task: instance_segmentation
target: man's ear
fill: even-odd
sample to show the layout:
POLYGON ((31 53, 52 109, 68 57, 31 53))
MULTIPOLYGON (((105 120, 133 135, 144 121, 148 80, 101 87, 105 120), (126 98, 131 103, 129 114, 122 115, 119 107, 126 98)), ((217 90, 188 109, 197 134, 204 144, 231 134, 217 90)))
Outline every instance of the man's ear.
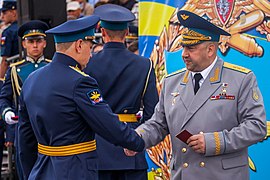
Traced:
POLYGON ((207 48, 207 51, 209 56, 213 56, 216 52, 216 45, 214 43, 210 43, 207 48))
POLYGON ((74 42, 76 43, 74 44, 76 52, 78 53, 82 53, 82 43, 83 43, 82 39, 80 39, 74 42))
POLYGON ((26 45, 24 40, 22 40, 22 45, 25 50, 26 46, 26 45))
POLYGON ((45 40, 43 48, 46 48, 47 44, 47 42, 45 40))
POLYGON ((101 28, 101 33, 103 38, 105 36, 106 32, 104 28, 101 28))

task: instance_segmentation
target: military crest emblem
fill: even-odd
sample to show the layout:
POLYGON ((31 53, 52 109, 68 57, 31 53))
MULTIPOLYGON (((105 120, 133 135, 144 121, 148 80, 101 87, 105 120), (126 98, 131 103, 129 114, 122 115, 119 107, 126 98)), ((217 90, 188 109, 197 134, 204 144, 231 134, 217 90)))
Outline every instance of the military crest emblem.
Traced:
POLYGON ((235 0, 216 0, 214 1, 215 7, 215 8, 217 15, 218 19, 219 17, 220 22, 222 22, 224 26, 225 25, 226 25, 232 14, 234 5, 235 1, 234 3, 235 0))

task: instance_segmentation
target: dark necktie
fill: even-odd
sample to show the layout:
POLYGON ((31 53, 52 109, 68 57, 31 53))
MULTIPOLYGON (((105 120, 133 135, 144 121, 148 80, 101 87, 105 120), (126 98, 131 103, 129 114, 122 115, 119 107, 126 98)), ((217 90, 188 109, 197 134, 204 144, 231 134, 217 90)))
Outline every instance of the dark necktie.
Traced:
POLYGON ((196 94, 200 87, 199 82, 203 77, 202 76, 200 73, 196 73, 194 76, 195 82, 194 90, 194 94, 196 94))

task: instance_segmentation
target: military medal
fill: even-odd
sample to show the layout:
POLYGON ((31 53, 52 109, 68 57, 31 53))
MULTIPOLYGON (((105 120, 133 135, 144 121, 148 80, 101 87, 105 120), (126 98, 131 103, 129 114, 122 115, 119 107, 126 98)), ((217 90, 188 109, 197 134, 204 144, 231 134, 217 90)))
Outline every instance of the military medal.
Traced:
POLYGON ((222 87, 221 92, 220 94, 216 96, 213 96, 209 99, 214 100, 225 99, 230 100, 234 100, 235 98, 235 96, 231 95, 227 95, 226 87, 227 88, 228 87, 228 83, 222 83, 222 87))

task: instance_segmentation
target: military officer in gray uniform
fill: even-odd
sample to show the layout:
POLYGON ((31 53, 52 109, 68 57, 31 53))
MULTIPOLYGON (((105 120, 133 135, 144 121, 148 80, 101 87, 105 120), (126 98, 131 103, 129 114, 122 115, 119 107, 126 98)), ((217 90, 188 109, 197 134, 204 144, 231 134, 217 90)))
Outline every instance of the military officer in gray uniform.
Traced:
MULTIPOLYGON (((217 56, 218 42, 221 35, 231 35, 202 18, 186 10, 180 10, 177 15, 180 22, 185 28, 182 34, 181 43, 183 47, 182 58, 187 67, 178 72, 167 76, 164 80, 159 102, 151 119, 137 128, 136 131, 141 135, 145 142, 147 148, 155 145, 164 139, 166 135, 170 134, 172 143, 171 179, 184 180, 192 180, 196 179, 207 180, 213 179, 218 180, 229 180, 233 179, 242 180, 249 180, 248 152, 248 146, 258 142, 264 138, 266 134, 266 119, 263 101, 254 73, 248 69, 225 62, 217 56)), ((130 151, 126 150, 126 154, 129 155, 135 154, 130 151)))

